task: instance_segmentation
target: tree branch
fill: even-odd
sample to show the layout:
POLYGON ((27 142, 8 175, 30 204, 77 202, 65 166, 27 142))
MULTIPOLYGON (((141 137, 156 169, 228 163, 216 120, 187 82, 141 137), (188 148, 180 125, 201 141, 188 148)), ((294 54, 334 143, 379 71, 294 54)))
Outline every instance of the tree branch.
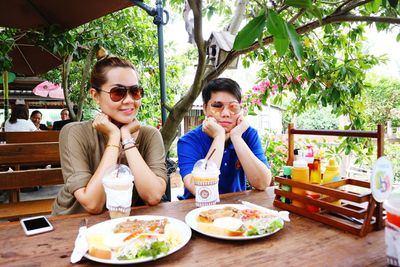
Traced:
POLYGON ((342 15, 347 13, 353 10, 357 7, 364 5, 367 3, 374 1, 372 0, 358 0, 356 1, 352 0, 354 1, 349 1, 345 4, 344 5, 339 7, 332 15, 342 15))
MULTIPOLYGON (((394 24, 400 24, 400 18, 379 17, 367 16, 355 16, 346 14, 348 15, 343 15, 331 16, 327 17, 322 20, 322 24, 320 24, 318 20, 312 22, 298 28, 296 30, 298 34, 302 34, 307 33, 317 28, 325 25, 343 22, 374 22, 394 24)), ((223 72, 230 63, 237 57, 243 54, 246 54, 259 48, 260 46, 259 42, 255 42, 253 45, 246 49, 238 51, 231 51, 223 62, 213 72, 209 73, 209 77, 216 77, 223 72)), ((270 44, 273 40, 273 36, 268 36, 263 39, 262 43, 264 46, 270 44)))

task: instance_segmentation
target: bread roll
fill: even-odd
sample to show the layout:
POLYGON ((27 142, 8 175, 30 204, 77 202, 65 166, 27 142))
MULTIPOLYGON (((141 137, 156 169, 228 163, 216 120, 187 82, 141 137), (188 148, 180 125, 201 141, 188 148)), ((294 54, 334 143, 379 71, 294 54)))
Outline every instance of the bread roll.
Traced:
POLYGON ((111 249, 104 244, 105 236, 100 234, 98 234, 94 235, 88 236, 89 254, 90 255, 97 258, 106 259, 111 259, 111 249))
POLYGON ((206 223, 198 222, 198 226, 199 230, 200 230, 207 233, 222 236, 243 236, 243 232, 241 231, 231 231, 231 230, 218 227, 211 223, 206 223))

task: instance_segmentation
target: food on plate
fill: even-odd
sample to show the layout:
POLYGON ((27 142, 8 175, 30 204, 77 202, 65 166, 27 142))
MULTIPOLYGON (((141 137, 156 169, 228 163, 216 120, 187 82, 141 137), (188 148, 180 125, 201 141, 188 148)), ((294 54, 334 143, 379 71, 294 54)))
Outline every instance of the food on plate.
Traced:
POLYGON ((240 218, 242 214, 240 210, 233 207, 223 207, 225 208, 217 209, 211 209, 204 211, 200 212, 198 219, 199 222, 210 223, 212 223, 215 219, 225 217, 229 217, 240 218))
POLYGON ((283 227, 283 222, 279 217, 262 211, 257 209, 245 209, 241 210, 233 207, 227 206, 228 207, 214 209, 210 209, 200 212, 197 218, 197 223, 199 230, 212 234, 224 236, 251 236, 262 235, 268 233, 272 233, 283 227))
POLYGON ((123 260, 131 260, 148 257, 156 258, 159 254, 167 254, 169 250, 181 244, 182 238, 180 230, 169 222, 168 219, 150 220, 131 220, 127 219, 127 220, 117 224, 110 233, 105 233, 95 234, 88 236, 89 250, 89 255, 102 259, 123 260))
POLYGON ((89 236, 88 237, 89 251, 89 255, 99 258, 104 259, 111 259, 111 249, 104 244, 105 236, 106 235, 100 234, 97 234, 89 236))

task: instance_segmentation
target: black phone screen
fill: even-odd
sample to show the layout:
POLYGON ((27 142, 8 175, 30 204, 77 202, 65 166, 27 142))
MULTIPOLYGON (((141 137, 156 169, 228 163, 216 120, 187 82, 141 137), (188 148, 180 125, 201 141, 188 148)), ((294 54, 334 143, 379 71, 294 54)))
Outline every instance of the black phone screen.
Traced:
POLYGON ((45 218, 37 218, 33 219, 24 221, 25 226, 28 231, 43 228, 48 227, 50 226, 48 222, 47 222, 45 218))

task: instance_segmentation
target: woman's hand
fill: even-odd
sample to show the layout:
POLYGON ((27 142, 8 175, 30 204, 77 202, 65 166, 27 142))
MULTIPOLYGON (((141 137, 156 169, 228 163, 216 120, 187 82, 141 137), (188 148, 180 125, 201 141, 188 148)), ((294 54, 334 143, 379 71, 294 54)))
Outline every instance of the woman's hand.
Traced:
POLYGON ((97 114, 92 124, 93 128, 94 128, 98 131, 105 134, 106 135, 110 138, 112 137, 110 136, 120 135, 118 127, 113 123, 111 121, 108 115, 107 115, 103 113, 98 113, 100 114, 97 114))
POLYGON ((229 134, 231 139, 237 137, 241 137, 244 132, 248 129, 249 125, 249 123, 244 119, 243 115, 240 115, 237 120, 237 125, 231 130, 229 134))
POLYGON ((136 139, 138 135, 138 132, 140 128, 140 122, 135 118, 134 120, 127 124, 122 126, 120 130, 121 135, 121 139, 124 140, 128 138, 131 138, 133 133, 134 138, 136 139))
POLYGON ((214 139, 218 136, 225 136, 225 130, 222 126, 218 124, 215 118, 211 117, 207 117, 203 122, 202 127, 203 132, 204 132, 208 135, 214 139))
POLYGON ((125 132, 125 131, 129 133, 130 134, 132 134, 136 132, 140 129, 140 123, 136 118, 128 124, 122 126, 121 128, 121 132, 125 132))

